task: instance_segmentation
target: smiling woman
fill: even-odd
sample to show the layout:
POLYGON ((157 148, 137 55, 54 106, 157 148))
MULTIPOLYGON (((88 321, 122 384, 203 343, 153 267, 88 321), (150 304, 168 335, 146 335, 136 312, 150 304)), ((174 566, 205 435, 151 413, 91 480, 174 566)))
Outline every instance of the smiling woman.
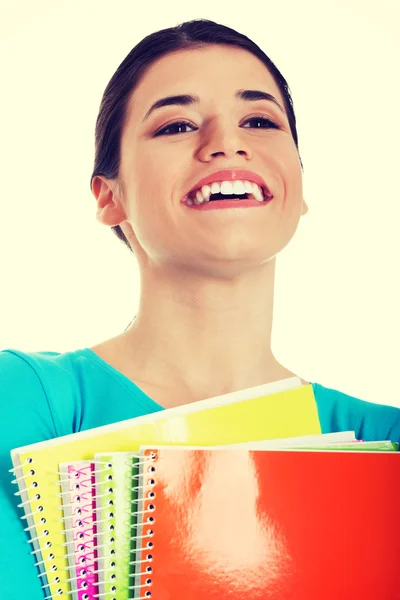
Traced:
POLYGON ((294 375, 274 359, 270 346, 275 255, 289 243, 307 206, 303 198, 301 164, 298 149, 295 117, 287 82, 266 55, 245 36, 210 21, 195 21, 148 36, 129 53, 110 81, 103 96, 96 127, 96 159, 91 181, 97 204, 97 219, 114 230, 115 234, 136 254, 141 274, 140 312, 126 332, 93 348, 95 352, 140 385, 146 393, 166 407, 264 383, 294 375))
MULTIPOLYGON (((289 244, 308 209, 302 193, 302 169, 293 106, 287 82, 265 53, 247 37, 227 27, 207 20, 196 20, 148 35, 130 52, 113 75, 103 95, 96 126, 96 152, 91 184, 97 207, 97 219, 112 230, 136 257, 140 273, 140 300, 138 314, 126 331, 93 347, 69 352, 26 352, 10 349, 0 352, 0 399, 1 405, 0 462, 3 473, 11 467, 10 449, 275 381, 297 378, 289 384, 309 384, 277 361, 271 347, 276 256, 289 244)), ((316 383, 311 384, 322 432, 353 431, 360 439, 400 441, 400 409, 367 402, 316 383)), ((2 546, 0 578, 3 596, 11 599, 18 584, 18 599, 43 600, 43 594, 15 505, 12 487, 3 476, 1 512, 7 543, 2 546)))
MULTIPOLYGON (((264 71, 277 93, 274 95, 265 90, 235 90, 233 97, 253 110, 260 106, 264 111, 272 102, 287 125, 297 149, 298 141, 296 122, 291 95, 286 80, 271 60, 252 40, 230 28, 207 20, 196 20, 154 33, 146 37, 128 54, 111 79, 104 93, 96 125, 96 152, 94 168, 91 179, 91 184, 96 175, 103 175, 112 180, 117 180, 120 171, 122 131, 128 118, 128 104, 134 89, 139 88, 145 72, 148 77, 150 69, 163 57, 168 57, 167 63, 171 64, 172 55, 187 50, 206 49, 210 51, 218 49, 243 50, 257 58, 265 66, 264 71)), ((165 73, 165 80, 170 77, 169 85, 165 89, 175 90, 172 94, 161 98, 154 98, 142 118, 142 122, 146 121, 152 113, 165 107, 176 106, 192 108, 202 103, 198 94, 178 93, 189 89, 184 77, 179 77, 180 85, 170 66, 169 74, 165 73)), ((182 119, 157 130, 153 136, 167 135, 174 136, 186 134, 185 127, 196 128, 192 122, 182 119)), ((228 74, 229 63, 221 60, 217 74, 215 93, 220 97, 224 91, 223 86, 224 76, 228 74)), ((273 115, 252 117, 251 122, 263 123, 261 127, 257 125, 252 128, 279 129, 279 125, 270 118, 273 115)), ((117 224, 111 227, 115 234, 133 251, 121 227, 117 224)), ((206 67, 202 76, 207 78, 214 56, 208 56, 205 60, 206 67)), ((155 86, 154 95, 160 94, 163 86, 155 86)), ((237 74, 234 80, 241 82, 237 74)), ((197 73, 190 73, 195 79, 197 73)), ((299 160, 302 167, 300 155, 299 160)))

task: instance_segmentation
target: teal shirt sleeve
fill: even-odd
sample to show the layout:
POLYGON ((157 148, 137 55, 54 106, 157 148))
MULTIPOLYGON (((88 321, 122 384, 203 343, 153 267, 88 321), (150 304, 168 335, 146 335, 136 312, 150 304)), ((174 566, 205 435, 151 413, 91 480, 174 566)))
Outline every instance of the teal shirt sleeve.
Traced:
POLYGON ((17 447, 56 437, 58 434, 52 413, 40 380, 30 365, 14 355, 6 352, 0 352, 0 509, 2 534, 0 548, 0 596, 9 600, 25 599, 34 600, 41 600, 45 597, 38 574, 35 555, 29 554, 33 549, 27 541, 27 535, 21 526, 20 518, 25 513, 16 506, 22 501, 14 495, 18 490, 17 484, 12 484, 13 474, 7 471, 13 467, 10 456, 10 451, 17 447))
POLYGON ((2 523, 2 533, 0 547, 0 597, 9 600, 43 600, 47 593, 43 591, 35 556, 30 554, 33 549, 23 528, 29 525, 19 519, 24 515, 23 509, 16 506, 22 501, 15 494, 18 490, 17 485, 11 483, 13 476, 8 470, 13 468, 10 452, 16 448, 135 417, 161 409, 149 399, 132 383, 115 371, 104 366, 89 353, 89 360, 79 352, 68 353, 48 352, 28 353, 14 349, 0 350, 0 511, 2 523))
POLYGON ((314 394, 316 400, 322 433, 329 433, 341 431, 354 431, 357 438, 366 441, 377 441, 388 440, 400 443, 400 408, 392 406, 365 401, 336 390, 325 387, 316 383, 312 383, 314 394))

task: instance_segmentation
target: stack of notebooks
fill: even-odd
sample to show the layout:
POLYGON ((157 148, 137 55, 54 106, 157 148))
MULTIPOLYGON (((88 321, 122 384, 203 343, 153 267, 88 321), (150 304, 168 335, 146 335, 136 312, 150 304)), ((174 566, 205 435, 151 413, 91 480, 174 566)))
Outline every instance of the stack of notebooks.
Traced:
POLYGON ((126 600, 137 599, 168 600, 323 600, 362 598, 366 600, 393 600, 400 597, 400 516, 397 498, 392 496, 393 483, 400 480, 398 445, 389 441, 364 442, 356 440, 354 432, 322 434, 312 385, 300 386, 296 378, 191 404, 13 450, 11 454, 29 540, 43 584, 44 598, 126 600))

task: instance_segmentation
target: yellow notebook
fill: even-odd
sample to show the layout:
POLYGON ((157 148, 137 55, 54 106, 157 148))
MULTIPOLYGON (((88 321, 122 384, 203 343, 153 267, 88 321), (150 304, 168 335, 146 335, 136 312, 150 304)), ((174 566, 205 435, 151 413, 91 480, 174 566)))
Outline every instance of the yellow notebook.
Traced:
POLYGON ((302 385, 298 377, 276 382, 159 412, 31 445, 13 450, 11 456, 17 481, 25 507, 25 512, 37 558, 37 562, 42 578, 46 598, 55 598, 62 594, 64 598, 70 598, 71 585, 67 582, 68 562, 66 555, 66 539, 63 533, 62 506, 58 474, 60 462, 90 460, 96 452, 136 451, 143 445, 159 444, 192 446, 196 445, 211 446, 322 433, 316 404, 311 384, 302 385))

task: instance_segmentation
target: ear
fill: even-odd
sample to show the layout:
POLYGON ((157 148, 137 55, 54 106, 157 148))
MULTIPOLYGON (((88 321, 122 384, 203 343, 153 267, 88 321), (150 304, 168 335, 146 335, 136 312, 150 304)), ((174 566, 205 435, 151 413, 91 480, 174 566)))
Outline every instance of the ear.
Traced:
POLYGON ((121 195, 119 187, 116 181, 108 179, 100 175, 94 177, 92 183, 92 192, 96 199, 97 205, 96 219, 103 224, 107 226, 116 226, 118 225, 127 218, 121 199, 121 195))

